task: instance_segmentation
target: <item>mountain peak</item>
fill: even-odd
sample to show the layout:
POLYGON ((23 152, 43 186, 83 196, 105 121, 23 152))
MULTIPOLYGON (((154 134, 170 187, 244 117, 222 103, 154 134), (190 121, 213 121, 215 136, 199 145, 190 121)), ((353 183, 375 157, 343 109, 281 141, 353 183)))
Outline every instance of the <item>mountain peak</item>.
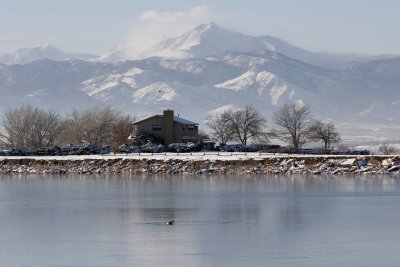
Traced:
POLYGON ((9 53, 0 54, 0 62, 7 65, 20 64, 24 64, 32 62, 37 60, 44 59, 49 59, 58 61, 76 58, 85 60, 89 59, 94 58, 94 56, 85 54, 73 54, 67 53, 55 46, 48 43, 44 44, 45 45, 35 47, 27 48, 21 48, 13 51, 9 53))
POLYGON ((144 52, 142 57, 148 57, 155 56, 169 58, 185 58, 200 57, 200 58, 225 52, 229 50, 238 51, 244 51, 259 50, 265 47, 253 37, 222 28, 215 23, 212 22, 207 24, 202 24, 188 31, 177 37, 167 39, 154 46, 148 51, 144 52))
POLYGON ((217 24, 213 22, 209 22, 211 23, 201 24, 191 30, 188 31, 197 31, 202 32, 210 30, 218 30, 223 29, 217 25, 217 24))
POLYGON ((129 44, 111 51, 99 59, 101 61, 109 61, 113 62, 136 58, 134 59, 155 58, 175 59, 192 58, 204 58, 224 53, 228 51, 245 52, 266 50, 273 51, 310 64, 325 67, 323 68, 341 69, 345 63, 353 61, 354 57, 315 53, 290 44, 278 38, 270 36, 253 36, 230 30, 221 27, 213 22, 202 24, 195 27, 176 37, 166 39, 152 46, 147 50, 138 52, 139 54, 132 55, 129 44))
POLYGON ((48 43, 46 43, 40 47, 38 48, 41 50, 56 50, 60 51, 62 50, 57 47, 48 43))

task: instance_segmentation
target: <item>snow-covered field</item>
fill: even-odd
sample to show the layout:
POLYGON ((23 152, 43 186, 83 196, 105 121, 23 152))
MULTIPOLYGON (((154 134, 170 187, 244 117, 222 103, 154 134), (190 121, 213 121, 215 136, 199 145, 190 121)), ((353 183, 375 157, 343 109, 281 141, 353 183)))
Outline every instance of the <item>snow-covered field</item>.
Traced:
MULTIPOLYGON (((9 159, 24 159, 47 160, 81 160, 100 159, 104 160, 119 159, 139 160, 143 159, 166 160, 184 160, 193 161, 216 160, 226 161, 249 160, 275 159, 282 158, 282 159, 289 158, 295 158, 299 159, 304 158, 348 158, 367 157, 369 156, 345 155, 330 155, 292 154, 270 153, 248 152, 204 152, 182 153, 170 153, 141 153, 119 154, 91 155, 81 155, 59 156, 0 156, 0 160, 9 159)), ((372 157, 380 157, 384 158, 389 156, 383 156, 375 155, 372 157)))

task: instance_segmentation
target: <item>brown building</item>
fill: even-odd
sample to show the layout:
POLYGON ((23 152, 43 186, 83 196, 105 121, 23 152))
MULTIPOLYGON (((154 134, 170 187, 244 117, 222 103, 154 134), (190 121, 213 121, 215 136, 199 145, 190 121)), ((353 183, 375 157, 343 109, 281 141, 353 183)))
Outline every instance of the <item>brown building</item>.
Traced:
POLYGON ((165 110, 162 115, 155 115, 136 122, 132 122, 133 128, 133 134, 138 133, 144 133, 144 132, 156 135, 164 140, 164 145, 168 145, 172 143, 177 143, 196 142, 198 139, 198 124, 194 122, 175 116, 173 110, 165 110))

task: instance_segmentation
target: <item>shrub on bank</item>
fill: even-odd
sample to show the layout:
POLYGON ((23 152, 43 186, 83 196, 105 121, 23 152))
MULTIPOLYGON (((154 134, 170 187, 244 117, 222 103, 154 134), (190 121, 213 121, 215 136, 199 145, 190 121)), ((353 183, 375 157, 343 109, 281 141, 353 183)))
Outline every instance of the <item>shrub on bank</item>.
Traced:
POLYGON ((261 144, 252 144, 248 145, 238 144, 226 144, 221 147, 220 146, 220 151, 233 152, 259 152, 263 151, 263 152, 271 145, 261 144))
POLYGON ((161 153, 165 151, 164 145, 160 144, 156 144, 149 142, 148 143, 140 146, 135 145, 131 145, 125 144, 119 147, 117 151, 117 153, 138 153, 142 152, 149 153, 161 153))
POLYGON ((106 154, 110 154, 110 146, 102 146, 89 144, 80 146, 70 144, 65 146, 59 147, 60 146, 45 147, 34 150, 20 150, 16 149, 4 150, 0 150, 0 156, 56 156, 77 155, 85 155, 106 154))
POLYGON ((186 143, 173 143, 168 146, 168 151, 173 152, 198 152, 202 150, 202 146, 201 145, 190 142, 186 143))

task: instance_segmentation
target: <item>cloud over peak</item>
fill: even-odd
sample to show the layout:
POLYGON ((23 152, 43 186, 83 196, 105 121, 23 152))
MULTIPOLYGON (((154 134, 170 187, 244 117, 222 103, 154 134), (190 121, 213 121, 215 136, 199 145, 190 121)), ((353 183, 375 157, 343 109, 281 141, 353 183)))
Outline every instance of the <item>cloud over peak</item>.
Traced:
POLYGON ((195 24, 203 23, 205 20, 209 20, 209 8, 206 6, 196 6, 191 9, 184 11, 169 12, 167 11, 159 11, 151 10, 143 12, 138 18, 142 21, 159 22, 168 23, 186 22, 191 22, 195 24))
POLYGON ((134 23, 130 30, 127 38, 125 42, 126 43, 121 46, 130 47, 127 49, 128 57, 137 57, 144 50, 166 38, 180 35, 190 29, 200 24, 211 22, 211 14, 210 9, 206 6, 196 6, 188 10, 183 10, 171 12, 167 11, 163 11, 149 10, 142 13, 134 23))

